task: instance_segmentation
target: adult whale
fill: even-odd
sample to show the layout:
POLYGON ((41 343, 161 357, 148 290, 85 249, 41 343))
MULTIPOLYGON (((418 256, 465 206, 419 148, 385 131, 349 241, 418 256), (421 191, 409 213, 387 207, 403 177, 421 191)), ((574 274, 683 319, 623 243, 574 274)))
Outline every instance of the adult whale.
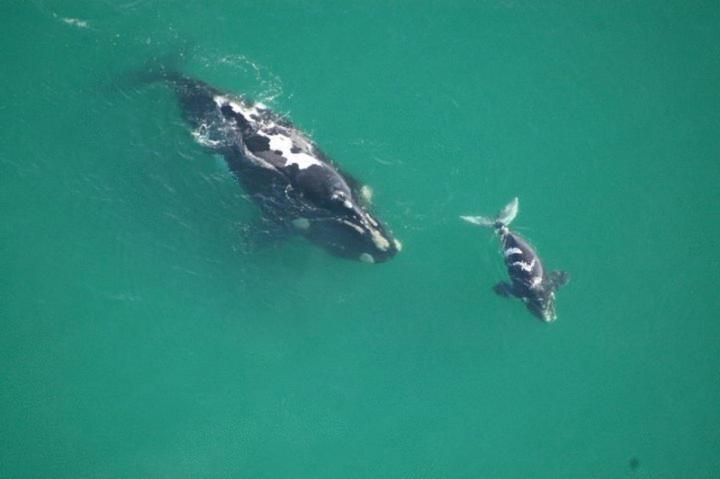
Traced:
POLYGON ((298 233, 336 256, 372 263, 383 262, 393 257, 401 248, 401 244, 370 211, 371 190, 338 168, 314 143, 305 133, 261 103, 222 91, 206 83, 178 72, 161 68, 146 76, 146 80, 163 80, 173 88, 177 95, 184 119, 191 126, 193 135, 201 144, 222 155, 239 182, 260 209, 264 218, 283 230, 298 233))

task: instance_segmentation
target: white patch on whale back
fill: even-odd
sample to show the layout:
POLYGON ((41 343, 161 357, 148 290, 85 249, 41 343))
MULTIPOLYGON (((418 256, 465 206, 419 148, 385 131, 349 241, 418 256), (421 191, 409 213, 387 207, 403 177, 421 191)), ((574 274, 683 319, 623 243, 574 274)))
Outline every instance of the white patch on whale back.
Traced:
POLYGON ((520 248, 514 247, 512 247, 505 250, 504 255, 506 257, 513 255, 520 254, 522 256, 523 252, 520 248))
POLYGON ((282 157, 286 159, 285 167, 292 165, 297 165, 300 171, 314 165, 324 166, 324 163, 306 152, 301 151, 296 153, 291 151, 294 145, 291 137, 279 133, 275 134, 268 134, 266 131, 278 126, 273 120, 262 120, 261 110, 267 110, 267 106, 262 103, 257 103, 250 105, 242 101, 233 100, 221 95, 216 95, 213 99, 218 107, 228 104, 234 112, 242 115, 249 124, 255 129, 257 134, 265 137, 269 139, 269 147, 271 151, 279 151, 282 157))
POLYGON ((246 107, 240 103, 233 101, 228 102, 228 103, 232 110, 236 113, 242 114, 248 122, 252 122, 256 121, 250 116, 253 115, 258 116, 258 110, 254 108, 250 107, 246 107))
POLYGON ((230 99, 222 95, 217 95, 213 97, 213 100, 218 107, 220 107, 230 102, 230 99))
POLYGON ((532 278, 530 282, 530 288, 533 289, 538 289, 542 282, 542 277, 540 276, 536 276, 532 278))
POLYGON ((229 105, 234 112, 242 115, 248 123, 254 124, 258 127, 258 120, 253 119, 252 116, 260 117, 260 113, 258 104, 249 105, 244 102, 229 98, 222 95, 217 95, 212 99, 219 108, 225 105, 229 105))
POLYGON ((526 272, 531 272, 536 262, 536 258, 533 258, 531 262, 529 264, 522 261, 517 261, 512 263, 512 266, 517 266, 522 270, 526 272))
POLYGON ((395 246, 398 252, 402 251, 403 245, 398 239, 394 239, 395 246))
POLYGON ((300 170, 302 170, 314 165, 324 166, 324 164, 316 158, 304 152, 293 153, 291 150, 293 143, 291 138, 287 136, 279 134, 273 135, 268 135, 260 129, 257 133, 270 139, 270 149, 280 151, 282 156, 287 160, 285 167, 289 166, 293 164, 297 165, 300 170))

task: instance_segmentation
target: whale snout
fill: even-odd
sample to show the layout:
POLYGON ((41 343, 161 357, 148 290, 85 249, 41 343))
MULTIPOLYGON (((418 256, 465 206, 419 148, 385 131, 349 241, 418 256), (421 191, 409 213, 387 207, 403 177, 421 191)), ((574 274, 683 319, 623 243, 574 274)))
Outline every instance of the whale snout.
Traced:
POLYGON ((367 214, 360 216, 340 216, 316 220, 305 230, 304 234, 315 243, 321 246, 333 255, 370 264, 386 262, 395 256, 402 248, 402 244, 376 220, 367 214))
POLYGON ((543 321, 547 323, 554 322, 557 318, 555 306, 555 295, 553 291, 549 293, 541 293, 530 301, 528 303, 529 309, 538 317, 543 321))
POLYGON ((552 309, 547 309, 543 311, 542 312, 542 317, 543 321, 547 322, 551 322, 556 321, 557 317, 553 307, 552 309))
POLYGON ((402 248, 401 242, 395 238, 383 227, 378 223, 371 224, 364 221, 362 225, 357 228, 353 228, 351 233, 354 237, 352 242, 360 253, 357 257, 360 261, 368 263, 378 263, 387 261, 396 255, 402 248))
POLYGON ((359 258, 361 261, 370 263, 383 262, 389 260, 402 250, 402 243, 395 238, 383 235, 381 241, 378 240, 378 233, 373 231, 372 246, 367 244, 368 251, 362 253, 359 258))

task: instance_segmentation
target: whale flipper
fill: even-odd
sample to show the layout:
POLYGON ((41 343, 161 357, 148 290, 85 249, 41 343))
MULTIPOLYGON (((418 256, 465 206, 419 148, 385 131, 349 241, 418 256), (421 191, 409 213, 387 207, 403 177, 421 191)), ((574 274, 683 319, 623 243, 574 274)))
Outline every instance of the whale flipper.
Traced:
POLYGON ((243 227, 243 241, 250 250, 255 251, 271 249, 276 247, 292 237, 296 233, 291 228, 291 226, 260 216, 251 221, 243 227))
POLYGON ((515 295, 514 289, 512 285, 503 281, 498 283, 493 287, 493 291, 500 296, 505 297, 509 297, 515 295))
POLYGON ((555 270, 550 273, 549 278, 549 282, 553 290, 557 290, 561 287, 568 283, 570 279, 570 276, 568 272, 559 270, 555 270))

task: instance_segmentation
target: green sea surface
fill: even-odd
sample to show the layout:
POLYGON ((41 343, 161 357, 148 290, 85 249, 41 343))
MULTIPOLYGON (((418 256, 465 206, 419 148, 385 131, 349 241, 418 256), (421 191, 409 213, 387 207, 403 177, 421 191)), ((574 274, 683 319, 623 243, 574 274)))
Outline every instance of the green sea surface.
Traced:
POLYGON ((720 478, 720 4, 716 1, 233 1, 3 1, 0 11, 0 478, 720 478), (171 90, 161 84, 131 87, 122 80, 154 58, 172 57, 183 51, 182 72, 217 86, 264 102, 302 127, 335 161, 374 189, 375 210, 405 246, 389 263, 370 265, 336 258, 299 237, 258 248, 247 241, 259 212, 219 160, 193 140, 171 90), (496 236, 458 220, 461 214, 492 214, 517 195, 521 212, 512 226, 534 243, 548 268, 569 270, 573 279, 558 295, 558 321, 544 325, 519 302, 494 295, 491 286, 507 277, 496 236))

